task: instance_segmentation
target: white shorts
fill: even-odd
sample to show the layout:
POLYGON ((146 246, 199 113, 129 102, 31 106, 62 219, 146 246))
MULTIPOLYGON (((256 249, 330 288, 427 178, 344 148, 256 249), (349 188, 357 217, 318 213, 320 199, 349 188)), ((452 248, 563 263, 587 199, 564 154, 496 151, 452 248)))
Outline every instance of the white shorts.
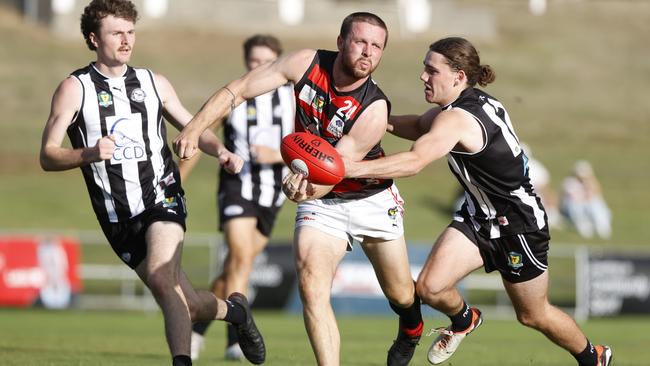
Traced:
POLYGON ((369 197, 357 200, 343 199, 321 199, 306 201, 298 204, 295 227, 308 226, 313 227, 328 234, 348 241, 348 251, 355 242, 363 242, 365 237, 381 239, 388 241, 400 238, 403 234, 403 208, 404 202, 395 184, 383 191, 369 197))

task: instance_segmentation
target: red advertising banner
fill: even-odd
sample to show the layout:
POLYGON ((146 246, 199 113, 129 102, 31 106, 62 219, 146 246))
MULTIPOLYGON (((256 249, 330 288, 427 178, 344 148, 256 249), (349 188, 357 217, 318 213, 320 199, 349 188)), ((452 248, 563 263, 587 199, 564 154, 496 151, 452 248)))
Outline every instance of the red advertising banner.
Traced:
POLYGON ((65 237, 31 236, 0 236, 0 306, 11 306, 26 307, 38 304, 48 308, 64 308, 69 306, 75 294, 78 294, 82 286, 79 275, 80 249, 78 241, 65 237))

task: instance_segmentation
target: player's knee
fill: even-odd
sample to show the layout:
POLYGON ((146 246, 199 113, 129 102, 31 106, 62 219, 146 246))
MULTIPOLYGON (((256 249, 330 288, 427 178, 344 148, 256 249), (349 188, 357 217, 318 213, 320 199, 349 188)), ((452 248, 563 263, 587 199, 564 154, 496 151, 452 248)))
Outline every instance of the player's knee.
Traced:
POLYGON ((157 271, 152 273, 147 276, 147 285, 150 290, 155 298, 164 298, 171 295, 175 291, 174 287, 177 283, 170 274, 166 273, 162 271, 157 271))
POLYGON ((403 308, 410 306, 414 302, 415 288, 406 286, 408 287, 390 288, 386 289, 385 294, 390 303, 403 308))
POLYGON ((517 319, 522 325, 535 329, 539 329, 543 324, 542 318, 538 316, 529 312, 525 312, 521 311, 523 312, 517 312, 517 319))
POLYGON ((307 305, 324 301, 329 301, 329 287, 322 285, 323 281, 314 272, 307 270, 303 270, 299 272, 299 291, 303 304, 307 305))
POLYGON ((440 297, 448 288, 442 285, 438 282, 429 280, 419 280, 416 284, 416 292, 421 299, 427 303, 436 303, 440 297))
POLYGON ((255 254, 251 252, 241 252, 234 253, 229 256, 226 266, 230 271, 243 272, 243 271, 250 272, 253 266, 255 254))

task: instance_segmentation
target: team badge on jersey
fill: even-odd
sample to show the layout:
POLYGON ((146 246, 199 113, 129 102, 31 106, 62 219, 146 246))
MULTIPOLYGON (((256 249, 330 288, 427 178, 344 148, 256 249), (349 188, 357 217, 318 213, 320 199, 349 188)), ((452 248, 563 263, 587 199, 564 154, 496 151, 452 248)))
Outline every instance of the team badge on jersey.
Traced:
POLYGON ((146 94, 142 89, 138 88, 135 88, 131 93, 130 99, 135 102, 141 103, 145 100, 146 94))
POLYGON ((523 267, 523 258, 521 254, 516 252, 509 252, 508 255, 508 266, 509 266, 514 269, 518 269, 522 267, 523 267))
POLYGON ((99 106, 104 107, 108 107, 112 105, 113 103, 112 99, 112 95, 105 91, 102 91, 97 94, 98 98, 98 102, 99 106))
POLYGON ((317 113, 322 113, 324 105, 325 105, 325 99, 324 97, 320 95, 316 95, 314 99, 313 100, 312 107, 316 112, 317 113))

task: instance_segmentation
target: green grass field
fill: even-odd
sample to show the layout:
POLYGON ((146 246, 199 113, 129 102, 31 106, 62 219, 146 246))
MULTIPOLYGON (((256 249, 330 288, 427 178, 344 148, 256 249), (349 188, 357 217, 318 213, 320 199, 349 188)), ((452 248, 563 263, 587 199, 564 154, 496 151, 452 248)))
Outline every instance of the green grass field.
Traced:
MULTIPOLYGON (((170 359, 162 330, 162 317, 160 313, 11 310, 0 310, 0 363, 4 366, 78 366, 127 365, 140 366, 168 364, 170 359)), ((465 341, 447 365, 500 366, 545 365, 572 365, 576 362, 571 356, 554 346, 541 335, 512 321, 496 321, 488 318, 482 327, 465 341)), ((395 331, 394 319, 385 317, 339 317, 339 325, 342 335, 341 365, 385 365, 385 356, 395 331)), ((300 317, 271 312, 257 312, 257 322, 265 337, 268 355, 266 365, 314 365, 314 361, 300 317)), ((634 318, 590 320, 583 327, 594 342, 606 342, 614 348, 616 366, 648 365, 650 335, 647 330, 647 322, 634 318)), ((224 329, 218 322, 208 332, 207 347, 196 366, 225 364, 223 359, 224 329)), ((433 337, 424 337, 414 357, 413 365, 427 365, 426 352, 433 337)), ((426 319, 426 327, 444 326, 444 321, 439 318, 426 319)))

